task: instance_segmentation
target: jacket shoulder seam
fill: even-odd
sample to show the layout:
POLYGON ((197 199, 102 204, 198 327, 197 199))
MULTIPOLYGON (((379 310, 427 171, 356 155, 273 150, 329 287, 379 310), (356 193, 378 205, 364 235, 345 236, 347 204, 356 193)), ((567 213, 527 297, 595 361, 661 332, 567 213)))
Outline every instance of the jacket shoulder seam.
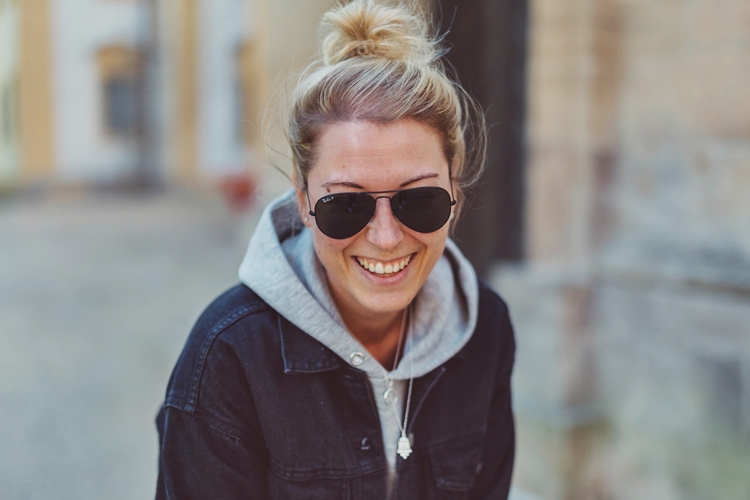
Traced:
POLYGON ((217 338, 231 326, 243 318, 269 309, 265 303, 261 302, 244 306, 227 316, 213 327, 202 343, 201 346, 191 384, 187 402, 184 409, 190 413, 194 413, 197 405, 199 390, 206 361, 209 353, 217 338))

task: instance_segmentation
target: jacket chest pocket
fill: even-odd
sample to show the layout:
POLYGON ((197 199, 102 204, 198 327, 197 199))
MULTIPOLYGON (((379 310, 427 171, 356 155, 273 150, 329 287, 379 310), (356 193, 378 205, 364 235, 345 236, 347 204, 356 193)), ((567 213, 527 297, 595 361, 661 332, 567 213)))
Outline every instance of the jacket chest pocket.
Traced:
POLYGON ((482 467, 481 459, 483 447, 483 433, 476 433, 439 446, 430 452, 430 465, 432 472, 432 481, 426 489, 432 493, 427 498, 438 500, 455 500, 466 499, 475 482, 475 479, 482 467))

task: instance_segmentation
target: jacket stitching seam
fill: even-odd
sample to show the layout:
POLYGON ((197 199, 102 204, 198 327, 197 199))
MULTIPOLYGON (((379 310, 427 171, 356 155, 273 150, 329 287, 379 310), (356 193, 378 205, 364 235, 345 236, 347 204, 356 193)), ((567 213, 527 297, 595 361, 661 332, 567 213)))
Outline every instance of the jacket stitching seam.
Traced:
POLYGON ((236 311, 215 326, 202 344, 189 394, 187 403, 185 409, 191 413, 193 413, 197 405, 198 394, 207 356, 216 338, 235 322, 247 315, 262 311, 265 307, 260 304, 253 306, 245 306, 236 311))
MULTIPOLYGON (((166 404, 163 406, 167 407, 172 408, 181 413, 182 413, 191 418, 193 418, 203 423, 212 429, 226 437, 231 439, 238 444, 242 441, 241 437, 233 435, 225 429, 220 428, 219 426, 205 418, 194 413, 189 412, 183 409, 171 404, 166 404)), ((223 425, 221 427, 228 427, 223 425)))
POLYGON ((286 373, 288 364, 286 356, 285 344, 282 325, 281 314, 277 314, 277 326, 279 335, 281 351, 282 361, 285 374, 286 373))
POLYGON ((277 325, 281 348, 281 353, 284 373, 289 374, 316 374, 340 369, 342 365, 338 360, 329 367, 317 368, 309 368, 305 369, 299 368, 291 368, 291 364, 287 358, 286 347, 283 324, 282 323, 282 315, 277 313, 277 325))
POLYGON ((415 422, 420 410, 433 388, 442 377, 445 372, 448 369, 443 365, 440 372, 426 389, 424 395, 420 400, 414 412, 410 418, 409 427, 406 431, 408 432, 414 428, 414 422, 415 422))
MULTIPOLYGON (((357 463, 357 469, 364 473, 365 468, 358 458, 351 441, 347 439, 348 443, 347 450, 348 458, 353 464, 357 463)), ((347 429, 346 423, 341 413, 340 405, 335 405, 333 411, 336 416, 339 428, 343 429, 347 429)), ((365 385, 365 389, 368 395, 368 399, 372 400, 373 394, 369 384, 362 384, 363 380, 362 375, 360 375, 359 382, 360 382, 360 386, 365 385)), ((349 431, 343 431, 348 435, 349 431)), ((382 438, 382 432, 381 434, 381 440, 382 438)))
POLYGON ((365 476, 385 470, 384 466, 379 466, 365 469, 359 466, 348 469, 339 469, 321 468, 299 469, 292 468, 272 459, 269 470, 278 477, 285 480, 300 482, 308 481, 314 479, 353 479, 365 476))
POLYGON ((476 440, 481 447, 481 439, 478 439, 486 433, 486 425, 484 428, 469 432, 456 437, 452 437, 434 444, 435 445, 430 446, 428 451, 431 453, 439 453, 459 447, 466 444, 472 444, 476 440))

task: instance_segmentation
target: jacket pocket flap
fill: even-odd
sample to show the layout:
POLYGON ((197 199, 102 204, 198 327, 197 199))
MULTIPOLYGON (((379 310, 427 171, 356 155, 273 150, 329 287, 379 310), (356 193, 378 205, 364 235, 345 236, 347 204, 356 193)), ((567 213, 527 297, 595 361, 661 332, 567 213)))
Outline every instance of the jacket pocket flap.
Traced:
POLYGON ((481 469, 481 458, 483 447, 483 433, 477 433, 455 439, 440 445, 432 450, 430 454, 430 461, 437 488, 445 490, 464 492, 468 491, 473 487, 475 478, 481 469))

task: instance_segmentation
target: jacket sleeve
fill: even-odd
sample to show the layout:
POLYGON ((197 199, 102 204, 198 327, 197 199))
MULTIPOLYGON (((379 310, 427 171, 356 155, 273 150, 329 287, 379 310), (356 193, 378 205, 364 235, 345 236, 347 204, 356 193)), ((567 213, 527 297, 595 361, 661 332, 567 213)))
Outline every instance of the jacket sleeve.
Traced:
POLYGON ((160 449, 156 500, 177 499, 182 500, 220 498, 224 500, 265 498, 268 463, 268 455, 248 385, 239 360, 230 346, 216 339, 201 363, 195 363, 185 351, 172 374, 165 403, 157 417, 160 449))
POLYGON ((160 453, 156 500, 174 499, 185 500, 219 498, 228 500, 254 498, 261 499, 266 497, 265 462, 237 437, 216 428, 200 418, 173 407, 164 406, 157 417, 157 425, 160 431, 160 453))
POLYGON ((480 500, 507 500, 509 493, 515 454, 515 429, 511 404, 511 389, 510 382, 515 356, 515 343, 513 330, 505 304, 498 298, 498 306, 503 314, 497 334, 502 339, 491 404, 485 444, 482 454, 482 467, 469 498, 480 500))

